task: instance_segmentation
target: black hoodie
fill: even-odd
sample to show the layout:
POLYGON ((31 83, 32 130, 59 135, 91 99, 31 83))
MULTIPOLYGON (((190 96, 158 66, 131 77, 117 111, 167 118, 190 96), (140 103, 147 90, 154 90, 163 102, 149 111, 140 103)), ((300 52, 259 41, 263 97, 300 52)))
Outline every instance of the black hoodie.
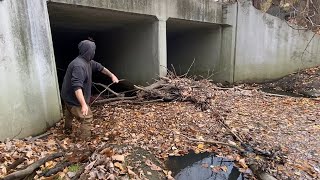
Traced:
POLYGON ((95 54, 96 45, 93 41, 85 40, 80 42, 78 46, 79 50, 79 56, 72 61, 69 65, 63 81, 61 92, 61 96, 64 101, 69 105, 80 106, 80 104, 75 95, 75 91, 81 88, 83 92, 86 103, 89 104, 91 94, 92 78, 92 72, 102 71, 104 67, 99 63, 92 60, 95 54))

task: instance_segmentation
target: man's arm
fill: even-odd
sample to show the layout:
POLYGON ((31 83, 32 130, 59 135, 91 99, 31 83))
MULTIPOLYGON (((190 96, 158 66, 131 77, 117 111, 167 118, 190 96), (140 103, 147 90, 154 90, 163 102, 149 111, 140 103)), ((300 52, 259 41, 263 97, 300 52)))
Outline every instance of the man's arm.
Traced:
POLYGON ((102 71, 101 72, 106 75, 110 77, 111 78, 113 83, 118 83, 119 81, 117 77, 106 68, 104 67, 102 71))
POLYGON ((75 95, 81 106, 81 111, 84 116, 86 116, 88 113, 88 107, 85 100, 82 89, 80 88, 75 91, 75 95))
POLYGON ((85 75, 83 67, 77 66, 73 68, 71 80, 71 84, 72 86, 76 97, 81 106, 81 111, 84 116, 86 116, 88 113, 88 107, 86 103, 82 89, 83 87, 83 83, 85 79, 85 75))

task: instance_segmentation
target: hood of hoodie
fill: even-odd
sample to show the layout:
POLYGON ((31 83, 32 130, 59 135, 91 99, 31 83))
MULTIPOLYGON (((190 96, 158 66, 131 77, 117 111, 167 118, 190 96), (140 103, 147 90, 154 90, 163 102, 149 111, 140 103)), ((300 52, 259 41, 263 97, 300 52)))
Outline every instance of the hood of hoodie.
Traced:
POLYGON ((91 61, 94 58, 96 46, 94 42, 88 40, 85 40, 81 41, 78 45, 79 52, 79 56, 83 58, 87 61, 91 61))

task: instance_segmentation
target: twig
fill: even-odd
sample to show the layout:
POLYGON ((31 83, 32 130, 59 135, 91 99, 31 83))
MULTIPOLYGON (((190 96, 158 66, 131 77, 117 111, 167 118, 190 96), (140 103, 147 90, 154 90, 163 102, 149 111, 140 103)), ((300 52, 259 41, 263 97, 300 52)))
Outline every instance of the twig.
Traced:
POLYGON ((26 159, 27 158, 23 157, 21 158, 20 158, 15 161, 10 165, 8 166, 7 171, 10 172, 8 171, 13 170, 18 166, 23 163, 26 159))
POLYGON ((292 96, 283 95, 279 94, 275 94, 271 93, 261 92, 263 94, 267 96, 271 96, 278 97, 287 98, 292 96))
MULTIPOLYGON (((94 100, 90 105, 90 106, 95 103, 96 100, 107 90, 110 86, 114 84, 114 82, 113 82, 107 86, 106 87, 101 93, 100 91, 100 93, 94 100)), ((124 79, 120 80, 119 79, 119 83, 121 81, 124 81, 124 79)))
POLYGON ((239 142, 243 143, 242 137, 241 139, 240 136, 239 136, 233 132, 231 128, 219 119, 217 119, 219 123, 223 125, 226 129, 236 137, 238 141, 241 141, 239 142))
POLYGON ((108 103, 109 102, 117 101, 128 100, 136 99, 137 97, 138 96, 135 96, 131 97, 121 97, 109 98, 101 100, 94 101, 96 102, 94 103, 95 105, 108 103))
POLYGON ((32 173, 33 172, 42 165, 46 162, 60 157, 63 156, 63 153, 59 152, 61 153, 55 153, 47 156, 35 162, 26 168, 22 170, 18 171, 17 171, 6 176, 1 180, 11 180, 20 179, 32 173))
POLYGON ((174 76, 177 77, 177 74, 175 69, 172 63, 171 66, 172 67, 174 76))
POLYGON ((245 151, 239 147, 238 146, 223 142, 217 141, 201 140, 187 137, 186 135, 180 134, 178 134, 186 138, 187 140, 195 142, 202 142, 210 144, 214 144, 228 146, 233 148, 237 150, 242 153, 245 153, 245 151))
POLYGON ((185 74, 183 75, 182 76, 182 77, 186 77, 191 69, 195 61, 195 58, 192 63, 185 74))
POLYGON ((101 86, 113 94, 118 97, 122 95, 114 91, 107 86, 101 83, 94 83, 92 84, 101 86))
POLYGON ((312 37, 307 44, 303 52, 302 53, 301 57, 301 61, 302 63, 302 59, 305 52, 313 39, 315 37, 316 33, 314 33, 312 37))
POLYGON ((21 134, 22 130, 22 128, 21 128, 18 134, 17 134, 12 138, 10 139, 14 139, 21 134))
POLYGON ((56 165, 55 166, 44 173, 41 174, 41 176, 48 177, 53 175, 61 171, 66 167, 72 165, 72 163, 67 161, 63 161, 65 162, 62 162, 56 165))
POLYGON ((46 133, 33 137, 27 141, 32 142, 38 139, 40 139, 44 137, 48 136, 52 134, 52 132, 46 132, 46 133))
POLYGON ((67 152, 67 148, 66 150, 56 138, 55 140, 61 150, 65 153, 67 152))

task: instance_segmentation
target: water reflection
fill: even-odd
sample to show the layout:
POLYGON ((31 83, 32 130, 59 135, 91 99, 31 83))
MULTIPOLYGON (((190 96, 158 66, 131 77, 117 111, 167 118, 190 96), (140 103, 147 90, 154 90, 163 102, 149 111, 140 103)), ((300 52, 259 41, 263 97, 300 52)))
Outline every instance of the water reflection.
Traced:
POLYGON ((170 157, 167 163, 167 167, 172 171, 175 179, 178 180, 240 180, 245 179, 243 176, 234 165, 233 161, 213 155, 214 154, 205 153, 199 154, 191 153, 187 155, 182 157, 170 157), (224 170, 215 171, 212 169, 218 169, 223 166, 224 170))

